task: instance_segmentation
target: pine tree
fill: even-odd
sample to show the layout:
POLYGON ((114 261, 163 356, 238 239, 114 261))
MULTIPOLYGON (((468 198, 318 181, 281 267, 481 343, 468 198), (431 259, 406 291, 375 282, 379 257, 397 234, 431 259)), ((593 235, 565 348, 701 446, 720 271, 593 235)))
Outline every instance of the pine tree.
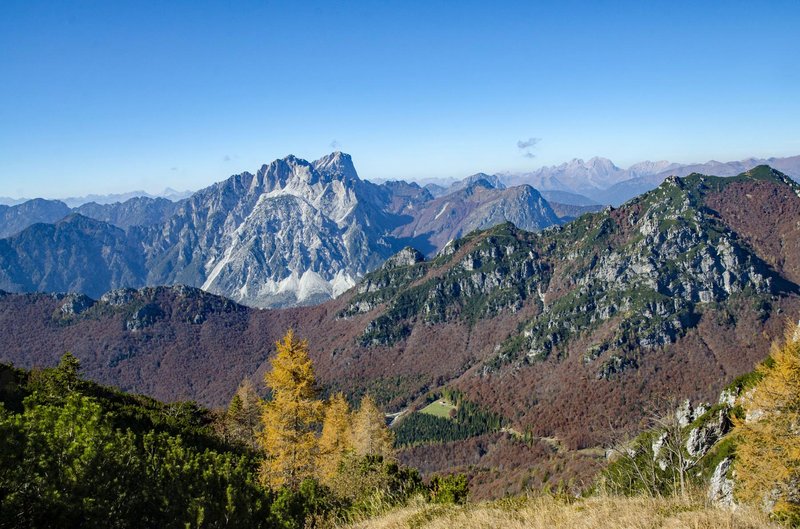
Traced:
POLYGON ((339 393, 330 398, 325 410, 325 414, 319 443, 318 466, 318 475, 322 483, 329 483, 337 473, 345 455, 353 449, 352 442, 352 420, 350 408, 343 394, 339 393))
POLYGON ((322 413, 322 402, 318 401, 312 362, 309 357, 307 341, 297 339, 290 329, 281 342, 276 343, 277 353, 271 362, 272 368, 265 376, 265 382, 272 392, 272 400, 265 404, 262 419, 264 429, 260 436, 261 445, 267 454, 261 468, 261 481, 274 488, 285 486, 296 489, 305 478, 313 476, 318 446, 316 431, 322 413))
POLYGON ((796 523, 800 522, 800 432, 800 341, 797 331, 788 334, 784 346, 774 348, 769 359, 760 365, 756 372, 762 377, 751 392, 746 392, 742 403, 745 410, 745 418, 736 421, 739 443, 736 450, 737 497, 742 500, 752 502, 771 509, 778 516, 796 523))
POLYGON ((360 456, 376 455, 388 460, 394 459, 393 434, 387 427, 384 414, 380 411, 371 396, 367 395, 361 401, 360 406, 353 419, 353 446, 356 454, 360 456))

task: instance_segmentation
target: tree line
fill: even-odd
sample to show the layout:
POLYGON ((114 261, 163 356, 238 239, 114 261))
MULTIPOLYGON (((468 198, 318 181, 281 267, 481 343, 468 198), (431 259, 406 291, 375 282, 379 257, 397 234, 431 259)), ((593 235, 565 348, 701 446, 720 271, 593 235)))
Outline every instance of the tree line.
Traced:
POLYGON ((27 372, 0 364, 0 527, 212 528, 217 527, 289 528, 320 527, 368 515, 419 494, 433 501, 465 501, 467 490, 463 477, 440 477, 425 485, 415 469, 398 466, 394 456, 393 437, 374 401, 367 395, 354 411, 341 393, 320 401, 307 343, 290 332, 279 343, 265 382, 272 398, 263 402, 250 382, 241 384, 226 410, 213 412, 191 403, 166 404, 143 396, 131 395, 82 380, 77 359, 66 353, 57 367, 27 372))

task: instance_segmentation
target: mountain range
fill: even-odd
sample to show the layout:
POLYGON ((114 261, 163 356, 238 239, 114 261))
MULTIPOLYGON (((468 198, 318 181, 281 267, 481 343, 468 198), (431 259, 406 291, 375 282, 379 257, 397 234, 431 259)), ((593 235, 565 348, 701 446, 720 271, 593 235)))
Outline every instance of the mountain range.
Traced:
MULTIPOLYGON (((474 231, 509 222, 524 230, 537 231, 601 209, 601 203, 619 203, 660 184, 670 174, 684 175, 695 169, 726 176, 740 173, 763 160, 749 159, 738 162, 683 165, 665 162, 643 162, 622 170, 607 159, 578 160, 520 175, 492 175, 481 173, 444 185, 388 181, 379 185, 360 178, 349 155, 335 152, 312 163, 292 156, 263 165, 256 173, 240 173, 176 202, 159 197, 139 196, 112 203, 88 202, 75 207, 61 201, 35 199, 13 206, 0 206, 0 274, 0 288, 16 292, 39 291, 80 292, 96 297, 113 288, 179 284, 199 287, 250 306, 273 307, 313 304, 338 296, 404 246, 411 246, 431 257, 449 242, 474 231)), ((800 175, 800 157, 768 160, 791 175, 800 175)))
MULTIPOLYGON (((56 200, 72 208, 78 207, 92 202, 102 205, 113 204, 117 202, 123 202, 133 198, 163 198, 175 202, 191 196, 192 191, 180 191, 167 187, 160 193, 154 195, 142 190, 122 193, 106 194, 107 195, 91 194, 84 196, 63 198, 56 200)), ((16 206, 32 199, 4 197, 0 197, 0 205, 9 206, 16 206)))
POLYGON ((637 163, 626 169, 620 168, 607 158, 595 157, 588 160, 577 159, 555 166, 542 167, 534 171, 525 173, 502 173, 498 176, 507 185, 529 184, 543 192, 549 191, 573 194, 571 196, 562 194, 557 201, 577 205, 587 205, 593 203, 618 205, 640 194, 655 188, 669 176, 686 176, 692 173, 711 174, 721 176, 734 176, 764 163, 796 179, 800 179, 800 156, 782 158, 750 158, 739 161, 727 162, 710 161, 705 163, 682 164, 665 161, 652 162, 648 161, 637 163))
MULTIPOLYGON (((414 409, 419 400, 444 386, 461 392, 471 401, 505 418, 516 431, 560 439, 570 449, 600 444, 609 425, 622 426, 642 418, 642 403, 672 396, 711 401, 725 382, 747 371, 768 354, 769 340, 781 336, 787 318, 794 318, 800 308, 800 187, 780 172, 763 166, 731 178, 698 175, 670 178, 654 190, 625 204, 532 234, 506 223, 451 241, 432 259, 411 248, 403 249, 337 298, 319 305, 276 310, 256 310, 195 288, 183 286, 112 290, 95 300, 80 294, 3 294, 0 299, 0 359, 25 367, 53 364, 65 349, 81 358, 88 377, 167 400, 192 398, 213 406, 225 403, 243 377, 260 378, 267 367, 271 345, 289 326, 309 339, 320 381, 328 390, 357 395, 370 392, 391 410, 414 409)), ((108 245, 124 244, 101 231, 95 238, 108 245)), ((266 171, 263 180, 287 173, 266 171)))
POLYGON ((175 202, 161 198, 137 197, 111 204, 87 203, 72 209, 63 202, 37 199, 14 206, 0 206, 0 287, 12 292, 43 291, 79 292, 96 297, 113 288, 179 284, 199 287, 251 306, 268 307, 318 303, 339 295, 401 248, 411 243, 427 254, 435 253, 449 241, 470 231, 510 220, 524 229, 537 230, 562 222, 548 203, 536 190, 526 185, 508 188, 489 175, 473 175, 436 197, 425 188, 404 182, 386 182, 380 186, 359 178, 350 156, 337 151, 312 163, 292 156, 263 165, 256 173, 241 173, 175 202))

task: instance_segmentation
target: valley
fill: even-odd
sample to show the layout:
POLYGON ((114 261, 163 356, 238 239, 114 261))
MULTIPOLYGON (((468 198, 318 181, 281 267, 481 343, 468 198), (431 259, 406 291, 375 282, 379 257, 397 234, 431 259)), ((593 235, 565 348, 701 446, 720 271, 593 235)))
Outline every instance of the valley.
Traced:
MULTIPOLYGON (((271 310, 253 309, 188 286, 113 290, 96 301, 81 295, 5 294, 0 299, 0 359, 21 366, 52 365, 65 350, 77 355, 90 379, 167 400, 195 400, 210 406, 224 405, 242 379, 261 380, 274 342, 290 327, 308 339, 321 382, 328 392, 342 391, 356 397, 369 392, 390 412, 421 407, 425 396, 446 387, 460 392, 466 400, 502 418, 508 426, 533 438, 557 438, 565 448, 573 477, 596 467, 597 460, 579 450, 602 445, 610 428, 634 428, 643 417, 642 402, 657 402, 668 397, 713 400, 726 381, 748 371, 768 354, 770 340, 780 336, 788 318, 798 312, 798 236, 796 225, 800 210, 797 184, 766 166, 729 178, 698 175, 669 179, 658 188, 619 208, 586 215, 564 226, 531 233, 506 223, 451 242, 433 259, 405 249, 336 299, 316 306, 271 310), (751 201, 746 218, 733 212, 743 197, 751 201), (782 241, 780 245, 768 243, 765 233, 782 241)), ((425 467, 440 472, 459 465, 455 453, 479 453, 487 446, 496 447, 499 459, 538 461, 488 429, 484 442, 470 439, 408 452, 408 462, 417 463, 444 449, 440 462, 425 467)), ((546 442, 539 457, 551 458, 552 450, 546 442)), ((520 476, 507 490, 518 490, 525 478, 520 476)))

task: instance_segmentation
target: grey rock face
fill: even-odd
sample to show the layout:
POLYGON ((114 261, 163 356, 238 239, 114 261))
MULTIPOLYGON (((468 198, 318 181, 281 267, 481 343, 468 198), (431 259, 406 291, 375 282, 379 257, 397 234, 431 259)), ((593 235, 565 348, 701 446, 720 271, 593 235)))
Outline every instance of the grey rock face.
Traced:
POLYGON ((732 478, 732 457, 725 457, 717 466, 710 480, 707 495, 710 502, 716 504, 731 507, 735 506, 735 502, 733 494, 734 482, 732 478))
POLYGON ((122 306, 132 302, 137 291, 135 289, 127 288, 120 288, 109 291, 101 296, 100 301, 110 306, 122 306))
POLYGON ((145 243, 150 256, 148 282, 155 284, 184 283, 226 296, 245 304, 265 307, 313 303, 330 299, 352 286, 360 275, 376 267, 395 250, 384 240, 380 226, 391 221, 391 215, 382 210, 383 196, 378 186, 359 180, 348 154, 335 153, 313 163, 291 156, 264 166, 255 174, 243 173, 199 192, 186 201, 164 227, 149 231, 150 240, 145 243))
POLYGON ((707 404, 699 403, 695 407, 689 399, 684 399, 675 411, 678 423, 681 427, 685 427, 692 423, 706 412, 708 408, 707 404))
POLYGON ((416 249, 409 247, 407 247, 388 259, 382 266, 385 270, 386 269, 404 266, 410 266, 424 261, 425 259, 424 255, 416 249))
POLYGON ((728 407, 734 407, 735 403, 738 396, 735 392, 729 389, 724 389, 720 394, 718 402, 719 404, 724 405, 728 407))
POLYGON ((726 410, 719 410, 715 416, 701 425, 691 430, 685 446, 688 454, 694 458, 698 458, 702 456, 726 433, 730 430, 731 424, 726 410))
POLYGON ((71 293, 66 296, 60 308, 62 314, 71 316, 80 314, 95 304, 95 301, 83 294, 79 294, 71 293))
POLYGON ((149 303, 135 311, 128 319, 126 322, 126 329, 129 331, 140 331, 153 324, 159 319, 163 317, 164 313, 159 306, 153 303, 149 303))

